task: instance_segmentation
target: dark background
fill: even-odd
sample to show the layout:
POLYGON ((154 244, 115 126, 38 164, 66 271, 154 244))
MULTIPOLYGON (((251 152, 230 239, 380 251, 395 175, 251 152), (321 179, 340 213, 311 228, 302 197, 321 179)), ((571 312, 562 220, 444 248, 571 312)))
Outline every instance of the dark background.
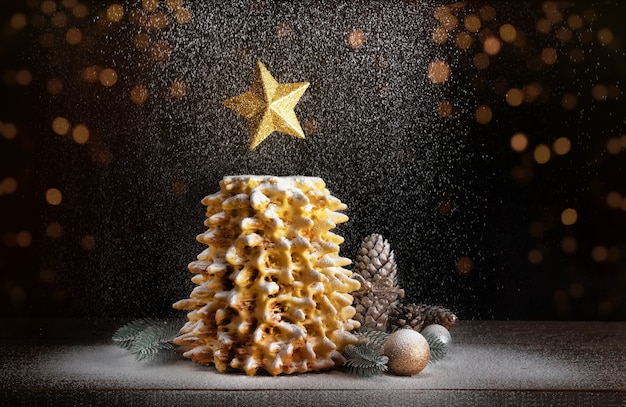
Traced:
POLYGON ((54 1, 3 1, 0 7, 0 272, 1 316, 171 316, 171 303, 187 296, 193 287, 186 266, 203 248, 194 239, 203 229, 204 211, 199 199, 218 190, 221 177, 233 174, 309 175, 323 177, 332 193, 348 205, 349 221, 335 231, 346 238, 341 254, 353 259, 362 237, 381 232, 391 243, 409 301, 446 305, 462 318, 626 320, 626 257, 626 133, 624 93, 626 62, 623 46, 625 8, 616 2, 538 2, 304 1, 293 4, 272 1, 178 2, 118 2, 125 14, 118 20, 110 7, 114 2, 54 1), (221 101, 248 90, 256 60, 261 60, 280 83, 307 81, 312 84, 295 109, 308 138, 301 140, 275 132, 254 151, 248 150, 246 121, 221 105, 221 101), (474 62, 489 38, 497 38, 501 47, 483 70, 474 62), (428 75, 431 62, 442 61, 451 71, 445 83, 434 83, 428 75), (541 91, 516 107, 506 102, 510 89, 532 89, 541 91), (527 135, 528 147, 520 152, 511 149, 510 138, 519 131, 527 135), (559 137, 567 137, 572 147, 565 155, 556 155, 552 146, 559 137), (516 42, 503 41, 499 29, 506 23, 516 27, 516 42), (489 106, 494 116, 488 123, 478 123, 475 114, 479 106, 489 106), (89 129, 89 141, 80 145, 71 135, 79 124, 89 129), (538 163, 533 152, 543 145, 553 149, 548 163, 538 163), (67 134, 57 134, 51 124, 61 116, 71 125, 67 134), (107 68, 117 73, 115 85, 104 86, 99 75, 107 68), (576 209, 577 222, 567 226, 560 218, 566 208, 576 209), (51 204, 45 197, 51 187, 62 192, 61 204, 51 204), (465 49, 454 41, 461 32, 470 36, 473 44, 465 49), (80 29, 81 39, 74 45, 67 41, 69 30, 80 29), (445 26, 448 40, 440 45, 432 35, 445 26), (557 62, 541 59, 545 49, 555 50, 557 62), (136 100, 137 85, 149 92, 144 102, 136 100), (443 100, 453 106, 449 115, 437 108, 443 100), (566 104, 567 95, 575 95, 575 107, 566 104), (479 17, 480 27, 474 30, 471 16, 479 17), (354 42, 361 32, 365 43, 354 42))

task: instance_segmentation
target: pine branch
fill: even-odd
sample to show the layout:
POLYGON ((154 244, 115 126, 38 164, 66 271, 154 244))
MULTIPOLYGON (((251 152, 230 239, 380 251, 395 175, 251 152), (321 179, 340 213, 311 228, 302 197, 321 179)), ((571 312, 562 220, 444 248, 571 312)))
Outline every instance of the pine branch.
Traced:
POLYGON ((438 362, 445 358, 447 354, 447 348, 446 344, 442 341, 435 335, 426 335, 425 337, 430 347, 430 358, 429 363, 433 364, 438 362))
POLYGON ((113 340, 121 347, 130 351, 138 361, 147 360, 154 360, 166 358, 177 347, 172 341, 178 335, 180 326, 177 322, 169 321, 162 321, 150 318, 133 321, 118 329, 113 336, 113 340))
POLYGON ((355 333, 356 335, 364 338, 368 340, 368 342, 372 344, 381 348, 384 347, 384 344, 389 337, 390 333, 369 328, 365 327, 360 327, 355 333))
POLYGON ((144 330, 150 326, 156 326, 162 323, 156 319, 150 318, 145 318, 132 321, 123 326, 116 331, 111 339, 119 346, 125 349, 130 350, 138 335, 144 330))
POLYGON ((357 344, 353 345, 348 345, 344 350, 344 355, 347 359, 344 365, 349 368, 352 374, 363 377, 371 377, 382 373, 387 370, 387 364, 388 360, 387 356, 384 356, 380 348, 371 344, 357 344))

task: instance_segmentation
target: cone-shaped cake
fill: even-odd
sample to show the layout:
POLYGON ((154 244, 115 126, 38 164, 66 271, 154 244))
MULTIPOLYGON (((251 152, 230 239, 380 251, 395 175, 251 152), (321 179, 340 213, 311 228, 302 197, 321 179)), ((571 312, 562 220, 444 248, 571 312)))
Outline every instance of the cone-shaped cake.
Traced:
POLYGON ((347 221, 347 216, 337 212, 347 207, 328 192, 322 179, 309 177, 232 176, 222 179, 218 193, 206 197, 201 201, 207 208, 206 232, 198 236, 198 240, 208 246, 188 268, 195 276, 191 279, 197 286, 189 297, 174 304, 174 308, 189 311, 187 322, 174 342, 183 348, 185 356, 200 364, 214 364, 218 371, 225 371, 230 367, 243 370, 250 376, 262 369, 273 375, 327 369, 344 362, 340 352, 348 345, 357 341, 350 331, 359 327, 359 323, 351 319, 355 314, 351 292, 359 289, 360 285, 344 267, 352 262, 338 255, 343 238, 329 231, 339 223, 347 221))

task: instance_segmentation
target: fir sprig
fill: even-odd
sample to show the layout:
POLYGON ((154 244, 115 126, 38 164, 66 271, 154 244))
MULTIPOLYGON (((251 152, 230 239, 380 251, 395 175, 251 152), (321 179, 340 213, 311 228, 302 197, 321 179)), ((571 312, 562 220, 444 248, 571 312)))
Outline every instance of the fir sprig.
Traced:
POLYGON ((438 362, 445 358, 447 354, 447 345, 442 341, 434 334, 425 335, 425 339, 426 339, 429 345, 430 349, 430 358, 429 363, 433 364, 438 362))
POLYGON ((112 340, 119 346, 130 351, 138 361, 163 359, 172 354, 172 350, 176 349, 176 345, 172 342, 178 334, 181 325, 176 321, 164 321, 151 318, 146 318, 132 321, 118 329, 114 334, 112 340))
POLYGON ((363 377, 371 377, 382 373, 387 370, 388 357, 384 355, 381 348, 371 343, 358 343, 360 344, 348 345, 344 350, 344 355, 347 359, 343 366, 347 366, 352 374, 363 377))
POLYGON ((384 347, 384 344, 391 334, 387 332, 373 329, 365 327, 362 327, 355 331, 355 335, 365 338, 368 342, 372 344, 380 347, 384 347))

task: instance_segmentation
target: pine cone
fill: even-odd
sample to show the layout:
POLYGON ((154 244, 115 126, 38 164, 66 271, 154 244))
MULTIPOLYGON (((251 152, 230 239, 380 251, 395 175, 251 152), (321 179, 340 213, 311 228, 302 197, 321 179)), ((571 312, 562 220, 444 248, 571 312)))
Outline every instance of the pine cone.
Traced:
POLYGON ((450 310, 440 306, 435 306, 423 304, 411 304, 403 304, 396 309, 391 319, 391 326, 392 330, 405 328, 419 331, 424 327, 433 324, 438 324, 443 326, 449 330, 453 327, 457 320, 457 318, 450 310))
POLYGON ((362 326, 377 330, 387 331, 390 312, 399 304, 399 297, 404 297, 404 290, 399 288, 397 280, 397 268, 393 253, 388 242, 379 234, 372 234, 363 240, 356 258, 356 266, 354 270, 354 276, 361 284, 361 289, 353 294, 356 313, 354 319, 360 322, 362 326))
POLYGON ((418 331, 423 327, 425 315, 421 312, 420 305, 412 304, 401 304, 396 308, 391 317, 390 326, 392 331, 399 329, 412 329, 418 331))

